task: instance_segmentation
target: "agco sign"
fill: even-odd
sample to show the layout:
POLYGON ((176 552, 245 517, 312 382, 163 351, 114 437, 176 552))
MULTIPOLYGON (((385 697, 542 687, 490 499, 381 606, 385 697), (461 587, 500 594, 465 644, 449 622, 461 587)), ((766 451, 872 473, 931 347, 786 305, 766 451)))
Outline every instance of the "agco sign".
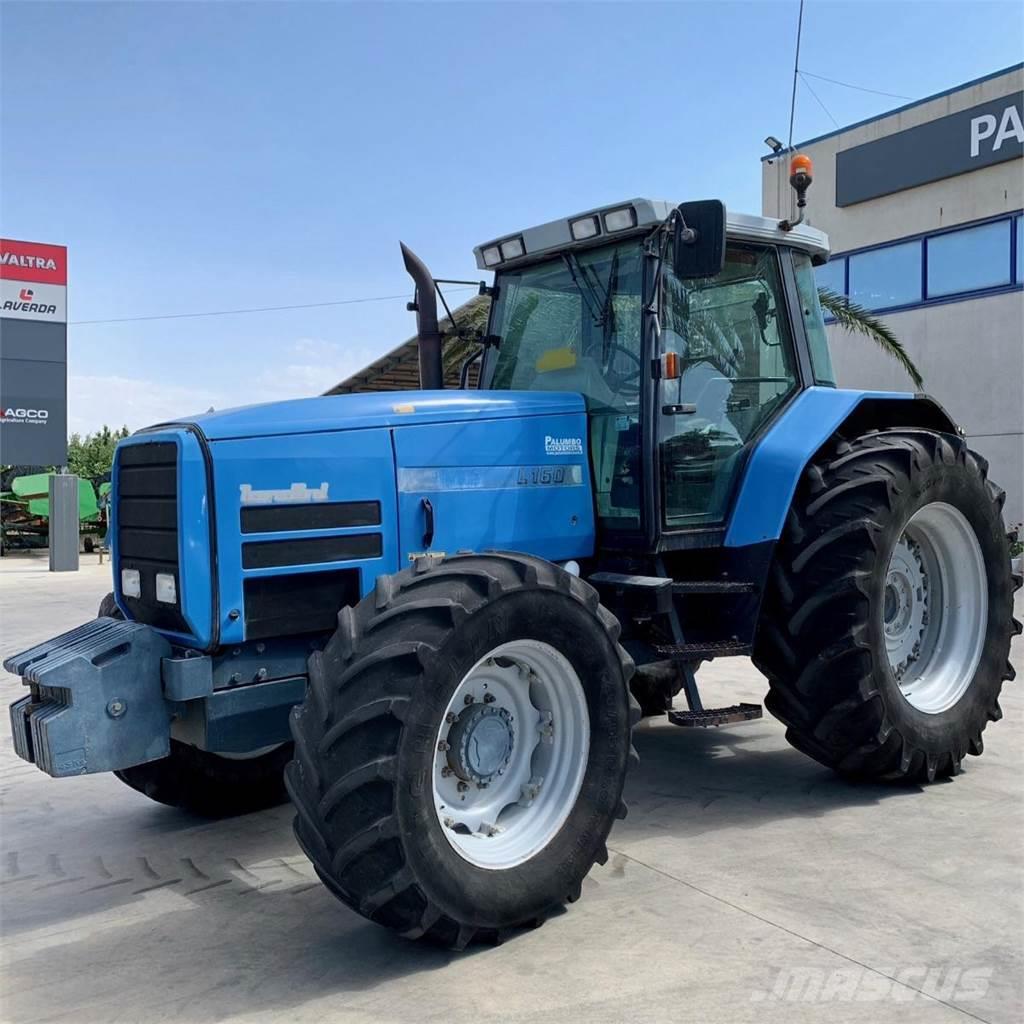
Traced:
POLYGON ((8 407, 0 415, 0 422, 9 423, 20 423, 40 425, 45 425, 50 417, 48 409, 16 408, 8 407))

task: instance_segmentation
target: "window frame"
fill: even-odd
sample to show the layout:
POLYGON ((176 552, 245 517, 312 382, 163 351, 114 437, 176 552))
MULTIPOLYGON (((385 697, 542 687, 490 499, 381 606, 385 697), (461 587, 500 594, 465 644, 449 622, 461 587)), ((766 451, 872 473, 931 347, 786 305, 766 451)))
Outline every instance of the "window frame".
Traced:
POLYGON ((872 312, 885 312, 902 307, 907 308, 918 305, 926 300, 925 283, 926 278, 925 257, 925 243, 923 238, 898 241, 846 254, 846 298, 872 312), (918 299, 902 300, 883 305, 870 305, 851 295, 851 281, 853 274, 853 262, 856 258, 870 256, 901 248, 907 249, 911 254, 916 248, 918 299))
MULTIPOLYGON (((841 296, 850 298, 850 257, 881 250, 916 241, 921 245, 920 271, 921 275, 921 300, 871 309, 870 312, 889 314, 997 295, 1024 289, 1024 276, 1021 272, 1024 256, 1020 249, 1017 224, 1024 222, 1024 210, 1018 209, 942 228, 894 239, 881 243, 838 252, 831 255, 829 263, 844 261, 844 289, 841 296), (1010 275, 1008 284, 969 289, 932 296, 928 295, 927 280, 928 267, 927 252, 929 240, 951 234, 1004 221, 1010 231, 1009 269, 1010 275)), ((835 319, 826 317, 826 323, 834 323, 835 319)))

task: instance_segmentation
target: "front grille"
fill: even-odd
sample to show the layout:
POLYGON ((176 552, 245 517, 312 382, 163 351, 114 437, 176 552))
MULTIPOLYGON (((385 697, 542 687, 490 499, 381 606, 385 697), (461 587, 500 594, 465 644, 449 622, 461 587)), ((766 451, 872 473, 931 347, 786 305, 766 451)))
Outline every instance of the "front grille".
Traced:
POLYGON ((178 533, 178 446, 173 442, 162 441, 123 446, 117 457, 117 522, 118 586, 122 569, 136 569, 140 575, 140 598, 120 596, 134 620, 162 629, 183 633, 189 632, 180 604, 181 598, 178 533), (174 576, 176 600, 173 604, 156 601, 156 577, 159 572, 174 576))
POLYGON ((358 568, 248 578, 244 582, 246 638, 250 640, 328 631, 336 627, 338 611, 346 605, 354 605, 360 597, 360 574, 358 568))

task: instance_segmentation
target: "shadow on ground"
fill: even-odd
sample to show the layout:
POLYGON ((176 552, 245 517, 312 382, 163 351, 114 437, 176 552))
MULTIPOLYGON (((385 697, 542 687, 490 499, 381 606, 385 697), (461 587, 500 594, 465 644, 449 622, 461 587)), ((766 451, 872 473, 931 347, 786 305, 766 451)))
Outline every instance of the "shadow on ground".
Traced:
MULTIPOLYGON (((92 1019, 89 1006, 104 1007, 151 971, 160 972, 162 990, 181 994, 138 1022, 170 1016, 206 1022, 254 1008, 280 1013, 323 997, 370 991, 397 977, 444 968, 456 956, 487 957, 486 947, 460 955, 405 941, 363 920, 336 901, 315 878, 292 838, 290 807, 213 824, 140 801, 96 783, 89 802, 75 816, 71 834, 59 813, 31 822, 32 853, 9 852, 1 892, 5 905, 4 931, 10 943, 21 933, 44 947, 17 960, 18 984, 8 989, 5 1010, 11 1020, 46 1018, 79 1005, 81 1019, 92 1019), (56 936, 71 929, 71 941, 56 936)), ((642 761, 627 782, 630 815, 613 833, 613 846, 655 836, 680 841, 718 830, 756 827, 770 820, 825 815, 839 808, 901 798, 916 788, 850 785, 783 744, 777 728, 771 722, 730 729, 684 732, 660 721, 643 724, 635 737, 642 761)))

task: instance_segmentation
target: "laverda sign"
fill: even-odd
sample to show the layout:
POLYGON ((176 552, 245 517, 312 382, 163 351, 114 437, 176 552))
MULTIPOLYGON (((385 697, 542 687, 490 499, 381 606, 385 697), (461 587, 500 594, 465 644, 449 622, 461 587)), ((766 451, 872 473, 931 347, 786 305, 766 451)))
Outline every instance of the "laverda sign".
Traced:
POLYGON ((1024 155, 1024 93, 1018 92, 925 123, 837 153, 836 160, 836 205, 842 207, 957 175, 1024 155))
POLYGON ((66 355, 66 316, 67 254, 66 247, 0 238, 0 463, 30 466, 63 465, 66 461, 67 412, 66 355))

